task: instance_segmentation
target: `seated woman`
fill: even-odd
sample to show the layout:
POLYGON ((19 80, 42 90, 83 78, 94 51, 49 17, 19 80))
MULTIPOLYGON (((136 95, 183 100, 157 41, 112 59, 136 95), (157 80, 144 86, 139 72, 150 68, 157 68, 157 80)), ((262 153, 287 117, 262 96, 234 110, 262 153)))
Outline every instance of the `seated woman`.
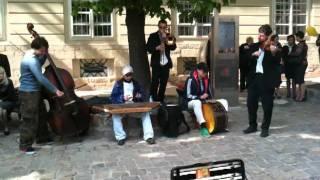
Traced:
MULTIPOLYGON (((111 102, 114 104, 119 104, 139 102, 143 102, 145 99, 143 91, 138 82, 133 79, 133 70, 131 66, 128 65, 123 68, 122 73, 123 77, 116 82, 113 88, 111 96, 111 102)), ((137 117, 138 116, 142 118, 142 122, 144 135, 144 140, 149 144, 155 144, 153 128, 151 122, 150 113, 140 113, 138 114, 129 114, 129 116, 137 117)), ((123 128, 122 119, 123 115, 114 114, 112 115, 114 134, 115 132, 115 137, 118 142, 118 145, 124 145, 126 138, 126 134, 123 128)))
POLYGON ((10 115, 10 113, 14 107, 16 103, 17 98, 16 100, 15 90, 13 84, 13 82, 9 79, 8 79, 5 71, 3 67, 0 66, 0 108, 6 110, 6 116, 4 120, 4 133, 5 135, 9 135, 10 134, 9 130, 7 126, 7 122, 6 122, 10 115))
MULTIPOLYGON (((202 62, 198 64, 196 68, 190 75, 187 79, 185 83, 185 97, 187 104, 188 109, 192 109, 194 111, 198 124, 199 122, 200 128, 200 135, 203 137, 210 137, 209 131, 208 130, 206 126, 206 122, 203 115, 202 108, 202 102, 206 100, 208 100, 212 98, 212 93, 210 92, 208 74, 208 68, 206 64, 202 62)), ((222 99, 223 100, 219 100, 226 110, 228 110, 228 105, 227 101, 222 99)))

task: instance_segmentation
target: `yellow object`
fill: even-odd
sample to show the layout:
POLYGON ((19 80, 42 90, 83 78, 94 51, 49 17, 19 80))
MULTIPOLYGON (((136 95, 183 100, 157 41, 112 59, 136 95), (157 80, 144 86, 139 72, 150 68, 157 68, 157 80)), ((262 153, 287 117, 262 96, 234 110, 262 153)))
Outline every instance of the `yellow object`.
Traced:
POLYGON ((202 105, 202 109, 204 118, 206 121, 206 126, 210 134, 214 132, 216 124, 214 123, 216 122, 215 117, 216 119, 215 114, 212 104, 208 103, 203 103, 202 105))
POLYGON ((196 178, 198 179, 203 178, 210 177, 210 173, 208 167, 203 167, 196 170, 196 178))
POLYGON ((317 30, 313 27, 312 26, 308 26, 306 29, 306 31, 309 37, 310 36, 317 36, 318 34, 317 30))

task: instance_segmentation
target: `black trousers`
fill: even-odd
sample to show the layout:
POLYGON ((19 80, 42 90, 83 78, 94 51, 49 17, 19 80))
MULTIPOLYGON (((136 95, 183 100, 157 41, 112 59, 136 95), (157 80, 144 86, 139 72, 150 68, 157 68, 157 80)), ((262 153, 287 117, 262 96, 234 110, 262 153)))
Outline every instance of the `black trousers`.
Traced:
POLYGON ((249 125, 254 128, 258 127, 257 126, 257 113, 259 100, 261 100, 264 113, 261 129, 266 130, 268 130, 271 122, 273 107, 273 100, 274 88, 269 88, 265 86, 262 80, 262 74, 256 74, 251 83, 249 84, 248 89, 247 105, 249 117, 249 125))
POLYGON ((169 71, 171 70, 167 67, 161 67, 159 68, 153 68, 152 71, 152 75, 151 90, 151 94, 154 101, 158 101, 163 102, 164 100, 166 88, 169 76, 169 71))
POLYGON ((19 98, 21 103, 20 105, 20 109, 22 121, 22 123, 20 126, 20 149, 31 147, 35 139, 36 140, 38 141, 45 140, 49 137, 48 125, 47 123, 48 115, 46 111, 45 106, 41 97, 41 93, 39 92, 24 92, 20 91, 19 94, 19 98))
POLYGON ((240 90, 243 90, 247 88, 247 82, 248 68, 246 67, 240 67, 240 90))

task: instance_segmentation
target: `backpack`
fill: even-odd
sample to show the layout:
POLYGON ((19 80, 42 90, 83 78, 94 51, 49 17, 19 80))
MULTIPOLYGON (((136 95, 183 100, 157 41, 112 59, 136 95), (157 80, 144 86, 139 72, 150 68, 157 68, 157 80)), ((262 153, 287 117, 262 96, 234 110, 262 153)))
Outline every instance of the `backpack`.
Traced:
POLYGON ((165 105, 167 104, 161 104, 161 105, 158 111, 158 118, 161 129, 163 134, 168 137, 177 137, 180 135, 190 131, 190 128, 187 123, 181 110, 181 108, 179 105, 173 104, 165 105), (181 130, 180 128, 182 123, 184 124, 186 129, 185 130, 181 130))

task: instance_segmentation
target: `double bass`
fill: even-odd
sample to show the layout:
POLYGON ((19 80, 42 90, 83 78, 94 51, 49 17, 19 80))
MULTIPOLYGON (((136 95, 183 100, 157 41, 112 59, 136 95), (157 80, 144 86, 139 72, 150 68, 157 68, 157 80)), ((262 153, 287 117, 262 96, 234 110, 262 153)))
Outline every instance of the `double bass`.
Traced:
MULTIPOLYGON (((75 84, 73 79, 69 72, 61 68, 57 68, 51 57, 49 53, 47 53, 47 58, 50 65, 46 67, 44 75, 52 84, 60 90, 64 92, 64 97, 56 97, 50 94, 46 93, 46 97, 49 101, 50 109, 49 111, 50 115, 48 121, 50 126, 54 133, 62 136, 69 135, 77 135, 86 134, 89 128, 90 114, 90 110, 87 104, 83 99, 78 97, 74 92, 75 88, 75 84)), ((27 27, 30 34, 35 38, 40 37, 38 33, 34 29, 34 25, 28 22, 27 27)))

